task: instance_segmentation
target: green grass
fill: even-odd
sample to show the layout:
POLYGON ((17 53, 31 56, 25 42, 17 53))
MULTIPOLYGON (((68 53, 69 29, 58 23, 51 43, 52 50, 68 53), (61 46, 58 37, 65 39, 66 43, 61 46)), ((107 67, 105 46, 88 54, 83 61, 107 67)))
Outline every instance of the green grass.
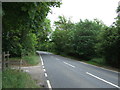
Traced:
MULTIPOLYGON (((40 59, 38 55, 29 55, 31 56, 26 56, 22 57, 23 62, 24 61, 26 61, 27 64, 30 65, 38 65, 36 64, 40 63, 40 59)), ((22 59, 19 57, 13 57, 8 59, 11 61, 19 61, 22 59)))
POLYGON ((11 57, 13 58, 9 58, 9 60, 13 61, 20 60, 22 59, 19 57, 11 57))
POLYGON ((94 58, 88 61, 84 61, 87 63, 99 66, 106 66, 105 60, 102 58, 94 58))
POLYGON ((10 69, 6 69, 8 70, 3 71, 2 76, 2 88, 41 88, 35 84, 37 83, 30 77, 30 75, 25 72, 23 72, 16 70, 10 69))
POLYGON ((2 89, 2 71, 0 71, 0 90, 2 89))
POLYGON ((33 55, 29 56, 24 56, 23 59, 24 60, 29 64, 32 65, 37 65, 40 61, 40 59, 38 55, 33 55))

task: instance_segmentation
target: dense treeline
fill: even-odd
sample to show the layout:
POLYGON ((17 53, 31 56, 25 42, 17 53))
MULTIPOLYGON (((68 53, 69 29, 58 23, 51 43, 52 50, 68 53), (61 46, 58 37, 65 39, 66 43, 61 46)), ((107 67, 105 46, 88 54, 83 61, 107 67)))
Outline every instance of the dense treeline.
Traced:
MULTIPOLYGON (((46 18, 47 15, 50 11, 50 7, 60 7, 61 2, 46 2, 26 3, 5 3, 5 1, 2 5, 3 9, 2 15, 3 21, 2 19, 3 27, 2 42, 3 51, 10 51, 11 55, 17 57, 21 56, 21 54, 26 55, 34 54, 36 50, 40 50, 54 52, 60 54, 73 56, 85 60, 90 60, 94 58, 102 58, 105 62, 107 64, 118 68, 118 64, 120 59, 120 18, 118 15, 115 22, 110 26, 109 27, 104 24, 100 21, 96 19, 92 20, 81 20, 77 23, 73 23, 70 19, 67 19, 63 16, 59 16, 59 20, 54 22, 55 27, 54 31, 50 26, 50 20, 46 18)), ((120 11, 120 7, 118 7, 117 12, 119 12, 120 11)))
MULTIPOLYGON (((81 20, 77 23, 72 23, 70 19, 67 19, 63 16, 59 16, 59 20, 54 22, 56 23, 55 24, 56 28, 52 35, 52 42, 54 42, 54 48, 56 53, 65 55, 69 55, 80 58, 80 59, 89 60, 93 59, 94 58, 101 58, 103 59, 105 64, 110 65, 115 67, 119 67, 118 62, 119 64, 120 56, 120 19, 119 15, 116 19, 116 22, 112 23, 114 24, 110 26, 109 27, 104 24, 100 21, 96 19, 95 19, 92 21, 85 19, 87 20, 81 20)), ((118 8, 118 12, 120 11, 118 8)))
POLYGON ((19 57, 22 54, 27 55, 36 53, 35 52, 35 50, 41 48, 41 43, 42 43, 48 39, 48 37, 47 37, 51 30, 50 27, 50 19, 49 21, 46 17, 48 13, 49 11, 50 13, 50 7, 60 7, 61 2, 29 2, 31 3, 23 2, 8 2, 10 3, 5 2, 3 3, 2 4, 2 24, 3 29, 2 38, 2 47, 3 51, 10 51, 11 56, 19 57))
POLYGON ((55 44, 55 51, 59 53, 59 54, 63 54, 74 55, 84 59, 89 60, 92 58, 97 55, 95 51, 95 46, 97 42, 98 42, 97 37, 100 32, 102 32, 102 31, 106 26, 96 19, 94 21, 90 21, 86 19, 87 20, 82 21, 81 19, 78 23, 73 23, 69 20, 67 20, 64 16, 60 16, 59 18, 60 20, 55 22, 56 29, 53 34, 52 39, 55 44))

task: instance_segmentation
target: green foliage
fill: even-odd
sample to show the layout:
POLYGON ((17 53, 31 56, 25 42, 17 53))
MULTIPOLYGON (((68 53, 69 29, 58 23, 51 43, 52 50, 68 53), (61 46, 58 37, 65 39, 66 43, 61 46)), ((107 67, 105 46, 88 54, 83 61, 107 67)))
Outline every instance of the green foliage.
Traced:
POLYGON ((23 37, 26 38, 22 41, 22 45, 24 48, 23 54, 25 55, 34 54, 35 50, 35 46, 37 45, 37 38, 35 34, 34 33, 30 33, 25 36, 23 37), (24 51, 25 51, 25 52, 24 53, 24 51))
POLYGON ((92 62, 96 63, 100 65, 105 65, 106 64, 105 59, 101 58, 94 58, 89 61, 92 62))
POLYGON ((38 50, 39 48, 42 42, 43 43, 49 41, 49 36, 52 30, 50 26, 50 20, 49 19, 45 19, 44 22, 41 23, 41 27, 38 29, 40 29, 37 33, 38 41, 37 39, 38 43, 38 50))
POLYGON ((48 34, 50 30, 50 21, 47 19, 45 19, 48 13, 49 11, 50 13, 50 7, 60 7, 61 2, 29 2, 31 3, 23 2, 15 2, 7 3, 9 2, 6 2, 2 3, 3 14, 2 18, 3 24, 2 23, 3 31, 2 35, 3 47, 3 51, 10 51, 12 57, 13 56, 21 56, 21 52, 23 54, 35 53, 34 52, 37 47, 36 45, 40 42, 44 41, 46 39, 48 34))
POLYGON ((94 47, 97 41, 96 37, 97 35, 101 30, 103 25, 97 20, 92 21, 86 20, 84 21, 80 20, 80 22, 76 24, 76 27, 74 35, 74 45, 75 53, 77 54, 82 58, 87 59, 91 59, 94 55, 95 57, 95 51, 94 47))
POLYGON ((8 70, 3 71, 2 76, 2 88, 39 88, 41 87, 37 86, 36 82, 33 80, 32 79, 30 76, 31 75, 26 74, 28 73, 17 71, 19 70, 6 69, 8 70))
POLYGON ((101 33, 99 37, 102 37, 98 39, 101 41, 97 44, 99 46, 96 48, 100 49, 98 50, 105 59, 107 63, 113 66, 114 66, 118 67, 119 53, 120 52, 119 49, 120 44, 119 41, 120 43, 120 38, 119 29, 115 28, 117 27, 111 26, 113 27, 110 27, 106 29, 102 32, 101 33))
MULTIPOLYGON (((118 61, 119 59, 120 61, 120 54, 119 56, 120 50, 120 18, 118 15, 115 22, 109 28, 100 21, 96 19, 92 21, 85 19, 87 20, 81 20, 77 23, 73 23, 70 19, 67 19, 63 16, 59 16, 59 20, 54 22, 55 28, 56 26, 55 31, 52 32, 52 30, 50 26, 50 20, 46 18, 47 15, 50 11, 50 7, 60 7, 61 2, 37 2, 25 3, 27 2, 21 3, 16 2, 14 3, 9 3, 5 2, 1 5, 3 5, 3 9, 2 13, 3 23, 2 25, 3 29, 2 38, 3 44, 3 51, 10 51, 13 57, 14 56, 29 55, 34 54, 34 53, 36 49, 40 50, 47 51, 55 52, 59 54, 73 55, 82 58, 86 60, 89 60, 95 57, 97 57, 104 58, 105 62, 110 65, 117 67, 118 61)), ((120 10, 118 6, 117 12, 119 12, 120 10)), ((97 63, 99 63, 99 59, 97 63)))
POLYGON ((83 21, 81 19, 79 22, 75 24, 70 21, 70 19, 68 20, 63 16, 59 16, 59 20, 55 22, 56 29, 55 30, 52 35, 52 40, 55 44, 55 52, 57 52, 59 54, 67 55, 71 55, 76 57, 81 58, 85 60, 90 60, 90 63, 95 63, 100 65, 101 64, 107 64, 113 66, 118 67, 118 63, 120 58, 119 52, 120 54, 120 20, 119 15, 116 19, 116 21, 114 24, 109 27, 108 27, 105 25, 100 21, 96 19, 95 19, 92 21, 87 20, 87 19, 83 21), (102 59, 92 59, 94 58, 104 58, 102 59))
POLYGON ((40 43, 38 50, 45 51, 54 52, 55 46, 54 42, 43 42, 45 43, 40 43))
MULTIPOLYGON (((116 22, 112 23, 114 24, 109 27, 105 27, 105 29, 104 29, 99 33, 97 38, 99 42, 96 44, 96 50, 99 54, 100 56, 104 57, 105 60, 107 64, 115 67, 119 67, 119 64, 118 63, 120 59, 120 54, 119 56, 120 52, 120 18, 119 15, 116 19, 116 22)), ((118 7, 117 12, 118 12, 120 11, 118 7)))
POLYGON ((70 19, 68 20, 63 16, 59 16, 59 21, 56 21, 55 23, 56 29, 52 35, 52 39, 55 44, 55 46, 56 52, 61 53, 73 55, 80 56, 80 57, 85 59, 89 59, 95 55, 95 47, 94 49, 95 44, 97 41, 96 37, 99 32, 100 32, 103 27, 103 24, 99 21, 96 19, 93 21, 86 20, 84 21, 80 20, 80 22, 76 23, 77 24, 72 23, 70 19))
POLYGON ((72 53, 72 49, 73 45, 72 46, 73 35, 73 31, 72 31, 74 27, 74 24, 69 20, 68 20, 63 16, 64 17, 60 16, 59 17, 59 21, 56 21, 55 23, 56 29, 53 33, 52 35, 52 39, 55 44, 55 51, 58 53, 65 53, 63 54, 67 53, 66 54, 72 53))

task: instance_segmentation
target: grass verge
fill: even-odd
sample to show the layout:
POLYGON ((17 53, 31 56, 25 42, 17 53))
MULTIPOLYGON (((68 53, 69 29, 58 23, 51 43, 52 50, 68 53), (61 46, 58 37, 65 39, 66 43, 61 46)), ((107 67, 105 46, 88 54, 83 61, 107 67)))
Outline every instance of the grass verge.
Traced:
POLYGON ((41 88, 35 84, 37 83, 30 77, 30 75, 25 72, 22 72, 18 70, 13 69, 15 70, 11 69, 5 69, 7 70, 3 71, 2 76, 2 88, 41 88))
MULTIPOLYGON (((23 65, 32 66, 32 65, 36 65, 40 63, 40 59, 38 55, 29 55, 31 56, 26 56, 22 57, 23 63, 23 65)), ((20 61, 22 59, 19 57, 13 57, 8 60, 12 61, 20 61)))
POLYGON ((85 61, 86 63, 95 65, 100 66, 107 66, 107 64, 106 64, 104 59, 102 58, 94 58, 88 61, 85 61))
POLYGON ((36 64, 40 63, 40 59, 38 55, 33 55, 29 56, 24 56, 23 59, 24 60, 30 65, 38 65, 36 64))

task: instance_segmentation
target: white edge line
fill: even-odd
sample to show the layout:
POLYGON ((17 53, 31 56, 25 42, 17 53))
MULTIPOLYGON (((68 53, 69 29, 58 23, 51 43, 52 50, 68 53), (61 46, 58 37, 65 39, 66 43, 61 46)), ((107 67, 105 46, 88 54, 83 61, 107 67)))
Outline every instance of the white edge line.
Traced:
POLYGON ((76 67, 68 63, 64 62, 66 64, 74 68, 76 67))
POLYGON ((44 64, 41 56, 41 62, 43 66, 44 64))
POLYGON ((44 72, 47 72, 45 71, 47 70, 43 69, 44 72))
POLYGON ((47 77, 48 77, 47 73, 44 73, 46 78, 47 77))
POLYGON ((52 88, 49 80, 47 80, 47 84, 49 89, 52 90, 52 88))
POLYGON ((120 87, 114 84, 103 79, 90 73, 88 72, 85 73, 96 78, 102 81, 111 85, 115 87, 120 88, 120 87))
MULTIPOLYGON (((44 72, 46 72, 44 65, 43 60, 40 54, 39 54, 41 61, 43 68, 44 72)), ((47 83, 49 90, 52 90, 52 88, 49 80, 47 80, 47 83)), ((43 73, 45 74, 45 77, 49 76, 46 74, 48 73, 43 73)))
POLYGON ((43 60, 41 55, 39 54, 42 65, 43 66, 44 65, 43 60))
POLYGON ((80 63, 81 63, 93 66, 99 68, 110 71, 117 73, 119 73, 119 72, 112 70, 101 67, 94 65, 90 64, 80 61, 80 63))

